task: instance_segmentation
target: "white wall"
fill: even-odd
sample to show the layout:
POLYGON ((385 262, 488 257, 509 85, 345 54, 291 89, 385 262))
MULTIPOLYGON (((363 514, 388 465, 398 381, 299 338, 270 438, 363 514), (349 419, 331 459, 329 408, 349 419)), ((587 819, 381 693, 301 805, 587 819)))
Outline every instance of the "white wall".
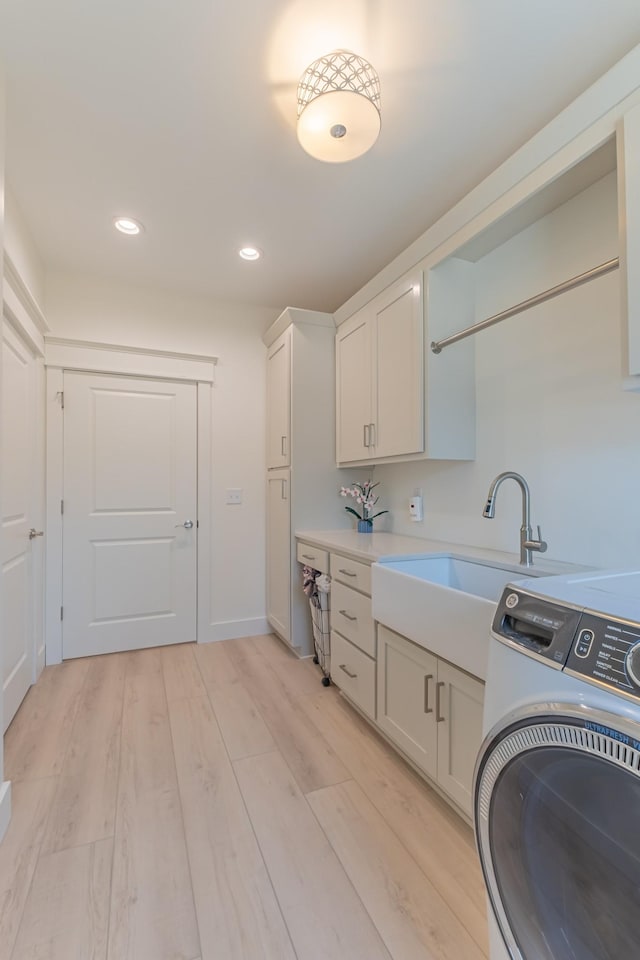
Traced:
POLYGON ((4 249, 11 259, 22 280, 29 290, 39 307, 43 309, 45 294, 45 271, 40 255, 31 235, 17 200, 11 189, 7 184, 5 200, 5 234, 4 249))
MULTIPOLYGON (((524 474, 532 490, 532 523, 540 523, 550 558, 607 567, 637 564, 640 556, 640 396, 621 390, 621 325, 618 293, 620 278, 617 271, 476 335, 477 458, 473 463, 421 462, 376 467, 375 478, 381 481, 381 500, 392 509, 391 527, 398 532, 518 552, 521 500, 518 488, 509 480, 499 491, 494 521, 481 518, 489 481, 507 468, 524 474), (426 520, 421 525, 409 522, 406 502, 416 488, 423 488, 426 520)), ((617 254, 616 180, 613 173, 480 260, 476 266, 476 322, 617 254)))
MULTIPOLYGON (((3 250, 4 230, 5 189, 4 174, 5 150, 5 94, 4 73, 0 63, 0 250, 3 250)), ((3 740, 0 736, 0 841, 2 838, 8 825, 11 813, 11 801, 10 784, 3 781, 4 760, 3 749, 3 740)), ((3 269, 0 261, 0 303, 2 303, 2 291, 3 269)), ((0 663, 2 663, 4 638, 0 633, 0 663)), ((0 716, 2 716, 2 685, 0 681, 0 716)), ((0 616, 2 613, 2 598, 0 594, 0 616)))
POLYGON ((265 631, 265 498, 264 479, 265 445, 265 348, 260 336, 280 311, 272 308, 217 303, 111 281, 56 272, 47 274, 45 304, 52 335, 129 346, 219 356, 212 396, 212 425, 213 435, 211 628, 208 635, 213 639, 265 631), (226 506, 224 493, 229 486, 243 488, 244 497, 242 506, 226 506))

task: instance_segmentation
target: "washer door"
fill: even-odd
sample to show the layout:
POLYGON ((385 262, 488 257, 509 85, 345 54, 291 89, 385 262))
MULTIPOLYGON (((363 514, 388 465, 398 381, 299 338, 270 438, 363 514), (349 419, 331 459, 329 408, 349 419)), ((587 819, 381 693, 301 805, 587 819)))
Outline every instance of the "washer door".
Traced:
POLYGON ((619 718, 568 706, 559 708, 560 714, 527 716, 486 739, 478 762, 475 789, 475 821, 478 846, 489 895, 508 950, 513 960, 615 960, 640 956, 640 723, 636 728, 619 718))

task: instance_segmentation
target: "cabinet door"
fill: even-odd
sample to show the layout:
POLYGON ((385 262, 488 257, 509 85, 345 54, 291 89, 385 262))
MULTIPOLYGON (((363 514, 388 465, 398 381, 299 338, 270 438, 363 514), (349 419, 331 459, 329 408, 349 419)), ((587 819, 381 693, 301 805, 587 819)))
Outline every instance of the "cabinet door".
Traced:
POLYGON ((291 529, 290 506, 290 471, 284 470, 270 473, 267 478, 267 618, 274 630, 287 642, 291 643, 290 617, 291 585, 291 529))
POLYGON ((426 773, 435 779, 437 770, 437 732, 435 720, 435 690, 438 658, 379 624, 378 631, 378 691, 377 722, 381 729, 426 773))
POLYGON ((290 466, 290 406, 291 384, 291 329, 287 329, 270 347, 267 357, 267 469, 290 466))
POLYGON ((366 307, 339 328, 336 338, 336 439, 337 447, 336 458, 339 463, 368 459, 371 455, 372 385, 371 313, 366 307))
POLYGON ((424 395, 423 372, 424 368, 422 278, 421 271, 407 277, 375 300, 375 373, 376 393, 374 427, 372 434, 373 456, 379 458, 424 452, 424 395))
POLYGON ((483 683, 449 664, 439 660, 435 704, 438 747, 437 782, 442 788, 468 816, 472 817, 472 783, 475 764, 482 740, 482 728, 484 693, 483 683))

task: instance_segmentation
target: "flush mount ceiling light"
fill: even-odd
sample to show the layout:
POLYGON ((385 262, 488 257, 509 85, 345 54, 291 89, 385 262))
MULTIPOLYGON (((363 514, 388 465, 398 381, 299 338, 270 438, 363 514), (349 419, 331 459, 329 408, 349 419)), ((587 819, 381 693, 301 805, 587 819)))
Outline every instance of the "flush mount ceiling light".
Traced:
POLYGON ((139 222, 129 217, 119 217, 114 219, 114 225, 117 230, 127 235, 132 236, 140 234, 144 229, 143 225, 139 222))
POLYGON ((328 162, 345 162, 359 157, 374 145, 380 130, 380 84, 378 75, 370 63, 363 58, 349 51, 337 50, 314 61, 303 74, 298 85, 298 112, 297 135, 302 148, 313 157, 328 162))
POLYGON ((261 256, 261 252, 258 248, 250 246, 246 246, 241 248, 238 252, 240 257, 245 260, 252 261, 258 260, 261 256))

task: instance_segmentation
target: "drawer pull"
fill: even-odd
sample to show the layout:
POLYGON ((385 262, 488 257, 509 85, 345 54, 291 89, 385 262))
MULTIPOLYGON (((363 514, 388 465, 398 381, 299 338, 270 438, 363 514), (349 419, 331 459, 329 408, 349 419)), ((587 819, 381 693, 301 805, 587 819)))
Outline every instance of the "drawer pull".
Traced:
POLYGON ((352 679, 358 678, 356 673, 351 673, 344 664, 340 664, 339 667, 345 674, 352 679))
POLYGON ((316 559, 315 555, 302 554, 303 559, 313 561, 316 559))
POLYGON ((357 617, 355 616, 350 615, 346 610, 339 610, 338 613, 350 621, 354 622, 357 621, 357 617))
POLYGON ((286 443, 287 439, 286 436, 282 436, 281 439, 281 455, 285 458, 287 454, 286 449, 286 443))
POLYGON ((440 715, 440 692, 441 688, 445 686, 445 682, 440 681, 436 685, 436 723, 445 722, 445 717, 440 715))
POLYGON ((357 577, 357 573, 356 573, 340 568, 338 572, 350 577, 355 578, 357 577))
POLYGON ((429 714, 433 713, 433 709, 429 705, 429 683, 433 678, 433 674, 429 674, 424 676, 424 713, 429 714))

